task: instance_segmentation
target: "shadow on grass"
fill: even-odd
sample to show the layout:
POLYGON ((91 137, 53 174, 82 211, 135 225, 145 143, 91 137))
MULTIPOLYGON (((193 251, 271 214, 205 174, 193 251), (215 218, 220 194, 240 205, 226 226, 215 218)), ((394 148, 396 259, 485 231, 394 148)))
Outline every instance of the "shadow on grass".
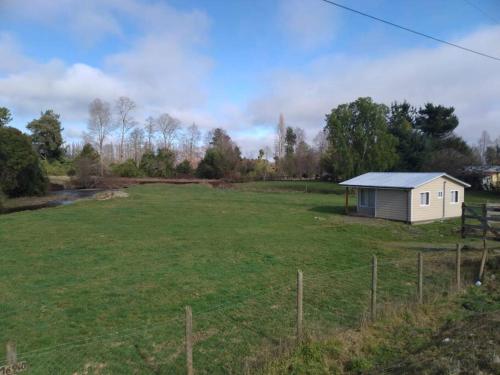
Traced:
POLYGON ((342 215, 345 213, 344 208, 343 206, 337 206, 330 205, 326 206, 318 206, 310 208, 309 210, 315 212, 325 214, 333 214, 342 215))

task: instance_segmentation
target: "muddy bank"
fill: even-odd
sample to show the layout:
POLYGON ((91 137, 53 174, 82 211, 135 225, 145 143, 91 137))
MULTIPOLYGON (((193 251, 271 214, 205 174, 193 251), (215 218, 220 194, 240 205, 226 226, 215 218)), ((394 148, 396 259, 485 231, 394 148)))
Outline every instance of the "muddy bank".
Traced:
POLYGON ((215 187, 220 187, 221 185, 225 185, 228 183, 221 180, 214 180, 190 178, 136 178, 114 177, 104 177, 96 179, 96 180, 93 186, 102 189, 117 189, 124 188, 135 185, 152 184, 174 184, 178 185, 193 184, 208 184, 215 187))
MULTIPOLYGON (((227 187, 231 184, 222 180, 196 179, 197 178, 151 178, 147 177, 139 178, 115 177, 94 177, 88 188, 105 190, 108 189, 120 189, 135 185, 152 184, 174 184, 178 185, 191 184, 208 184, 214 187, 227 187)), ((77 183, 77 181, 68 177, 49 176, 50 182, 50 190, 53 191, 84 188, 77 183)))
POLYGON ((81 199, 91 198, 95 195, 103 191, 103 189, 65 189, 67 190, 50 191, 47 196, 39 197, 25 197, 10 199, 6 201, 1 213, 4 214, 28 210, 33 210, 50 207, 55 207, 70 204, 81 199))

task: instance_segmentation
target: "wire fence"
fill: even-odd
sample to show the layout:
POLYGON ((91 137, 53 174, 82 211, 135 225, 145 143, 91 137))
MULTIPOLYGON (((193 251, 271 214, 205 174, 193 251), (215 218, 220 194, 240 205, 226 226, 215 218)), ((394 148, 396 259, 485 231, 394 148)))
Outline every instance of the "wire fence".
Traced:
MULTIPOLYGON (((359 267, 320 273, 310 273, 305 269, 303 275, 302 319, 298 314, 298 288, 294 269, 287 277, 265 282, 269 287, 255 291, 244 298, 226 296, 214 301, 213 306, 204 310, 193 308, 192 357, 196 374, 239 374, 252 373, 270 359, 287 351, 296 344, 299 319, 303 327, 303 336, 313 338, 327 338, 339 330, 355 327, 370 317, 373 294, 373 266, 368 255, 365 264, 359 267)), ((0 374, 7 374, 6 369, 18 364, 26 365, 25 373, 40 374, 167 374, 188 373, 185 321, 184 310, 174 311, 153 321, 118 330, 106 330, 101 334, 68 337, 59 343, 50 342, 50 330, 57 325, 57 321, 39 323, 36 319, 41 310, 24 304, 23 309, 33 309, 33 321, 23 324, 35 326, 40 334, 39 339, 14 335, 15 349, 10 341, 3 353, 4 362, 0 363, 0 374)), ((386 305, 409 304, 418 302, 418 263, 416 257, 402 259, 379 258, 377 265, 376 310, 382 314, 386 305)), ((422 275, 424 301, 457 289, 457 251, 441 251, 437 253, 424 253, 422 275)), ((461 267, 458 276, 462 285, 475 280, 480 253, 471 251, 460 253, 459 263, 461 267)), ((17 311, 0 311, 0 321, 8 331, 13 332, 8 321, 17 311)))

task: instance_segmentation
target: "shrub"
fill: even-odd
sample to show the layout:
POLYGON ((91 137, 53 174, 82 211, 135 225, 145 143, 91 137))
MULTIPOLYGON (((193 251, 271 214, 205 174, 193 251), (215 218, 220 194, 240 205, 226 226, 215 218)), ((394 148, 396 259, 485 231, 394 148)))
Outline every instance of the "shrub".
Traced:
POLYGON ((193 169, 189 160, 186 159, 184 160, 176 166, 176 172, 177 174, 186 175, 192 175, 193 171, 193 169))
POLYGON ((69 176, 72 170, 74 176, 74 167, 72 161, 68 160, 58 161, 57 160, 50 162, 46 160, 42 160, 42 165, 48 176, 69 176))
POLYGON ((146 176, 151 177, 169 177, 173 175, 174 169, 175 154, 171 150, 165 149, 160 149, 156 154, 148 150, 142 157, 140 165, 140 169, 146 176))
POLYGON ((6 201, 6 197, 2 191, 0 191, 0 212, 1 214, 4 210, 5 203, 6 201))
POLYGON ((33 149, 29 137, 18 130, 10 127, 2 127, 0 130, 0 189, 8 196, 13 197, 27 195, 42 195, 46 192, 48 181, 37 154, 33 149))
POLYGON ((98 174, 100 157, 96 150, 89 144, 85 144, 82 150, 79 155, 75 159, 74 164, 77 181, 80 186, 85 188, 90 187, 94 184, 95 176, 98 174))
POLYGON ((224 177, 224 167, 223 169, 224 159, 222 154, 218 149, 212 148, 207 150, 205 156, 201 161, 198 166, 196 173, 197 176, 201 178, 216 179, 224 177))
POLYGON ((142 174, 141 170, 138 168, 134 160, 133 159, 129 159, 124 162, 111 165, 111 170, 113 175, 123 177, 140 177, 142 174))

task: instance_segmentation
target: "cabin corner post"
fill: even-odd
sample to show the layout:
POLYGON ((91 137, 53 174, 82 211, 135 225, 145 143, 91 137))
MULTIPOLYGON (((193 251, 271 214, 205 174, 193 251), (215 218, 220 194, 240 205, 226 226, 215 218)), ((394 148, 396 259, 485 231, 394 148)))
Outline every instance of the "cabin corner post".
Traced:
POLYGON ((346 215, 349 214, 349 189, 347 186, 345 189, 345 213, 346 215))

